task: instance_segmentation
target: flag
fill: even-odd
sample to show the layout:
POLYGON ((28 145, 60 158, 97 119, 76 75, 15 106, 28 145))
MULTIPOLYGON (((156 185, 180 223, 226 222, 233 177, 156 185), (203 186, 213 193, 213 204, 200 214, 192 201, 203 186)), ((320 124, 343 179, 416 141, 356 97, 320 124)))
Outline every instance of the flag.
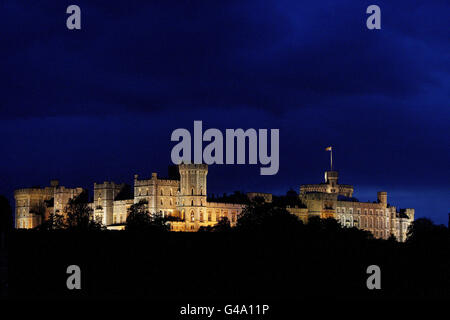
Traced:
POLYGON ((326 148, 325 151, 332 151, 332 147, 330 146, 326 148))

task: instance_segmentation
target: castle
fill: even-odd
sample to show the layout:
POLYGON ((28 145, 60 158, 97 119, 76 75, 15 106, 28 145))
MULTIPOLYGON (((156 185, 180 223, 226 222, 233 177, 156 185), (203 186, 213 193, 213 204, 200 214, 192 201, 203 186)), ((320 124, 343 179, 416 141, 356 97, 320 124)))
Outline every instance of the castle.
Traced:
MULTIPOLYGON (((197 231, 200 227, 213 226, 223 217, 227 217, 231 226, 235 226, 239 215, 245 207, 245 203, 216 202, 212 199, 207 200, 207 182, 208 166, 204 164, 179 164, 177 172, 169 171, 169 178, 161 178, 155 173, 148 179, 139 179, 138 175, 134 175, 134 189, 131 195, 126 194, 126 185, 112 182, 94 183, 94 199, 90 205, 96 218, 100 219, 107 228, 120 230, 124 229, 128 211, 131 205, 145 199, 150 213, 160 213, 165 216, 178 217, 177 221, 170 221, 171 231, 197 231)), ((353 186, 338 184, 338 171, 326 171, 324 183, 304 185, 300 186, 298 197, 302 205, 287 205, 286 209, 307 224, 309 217, 334 218, 346 227, 355 227, 369 231, 377 238, 387 239, 393 234, 398 241, 405 241, 409 225, 414 221, 414 209, 397 210, 397 208, 388 204, 386 192, 378 192, 376 202, 360 202, 353 198, 353 186)), ((35 228, 50 214, 64 214, 64 209, 70 199, 83 193, 83 188, 66 188, 59 185, 58 181, 52 180, 49 187, 19 189, 14 192, 16 205, 15 214, 16 228, 35 228)), ((259 196, 267 202, 272 202, 272 194, 264 193, 247 193, 246 197, 251 200, 259 196)))

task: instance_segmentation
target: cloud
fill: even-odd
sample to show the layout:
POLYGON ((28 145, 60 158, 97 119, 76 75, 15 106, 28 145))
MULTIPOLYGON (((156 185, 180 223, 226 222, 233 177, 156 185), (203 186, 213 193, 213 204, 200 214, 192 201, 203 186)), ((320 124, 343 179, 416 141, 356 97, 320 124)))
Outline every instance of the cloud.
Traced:
MULTIPOLYGON (((364 6, 355 6, 347 0, 338 5, 328 2, 302 4, 294 1, 203 3, 195 1, 138 3, 132 2, 110 5, 82 1, 82 31, 68 32, 62 22, 65 18, 64 4, 52 7, 46 1, 43 7, 32 4, 8 6, 11 15, 8 22, 21 29, 11 31, 4 46, 6 50, 1 56, 5 58, 2 85, 5 94, 1 109, 4 117, 18 117, 50 115, 117 114, 124 112, 161 112, 168 109, 223 107, 261 109, 276 113, 313 105, 319 108, 328 101, 342 97, 382 95, 398 100, 413 97, 428 87, 441 85, 442 78, 434 75, 448 58, 441 50, 434 51, 432 47, 442 47, 442 42, 418 41, 428 36, 429 19, 418 19, 413 31, 405 29, 403 21, 407 17, 402 5, 387 5, 382 14, 387 27, 378 32, 366 31, 364 6), (400 22, 392 23, 393 12, 398 12, 400 22)), ((433 10, 437 5, 431 3, 423 12, 428 15, 437 14, 433 10)), ((431 28, 432 37, 436 38, 436 30, 431 28)), ((419 13, 415 8, 413 17, 419 13)))

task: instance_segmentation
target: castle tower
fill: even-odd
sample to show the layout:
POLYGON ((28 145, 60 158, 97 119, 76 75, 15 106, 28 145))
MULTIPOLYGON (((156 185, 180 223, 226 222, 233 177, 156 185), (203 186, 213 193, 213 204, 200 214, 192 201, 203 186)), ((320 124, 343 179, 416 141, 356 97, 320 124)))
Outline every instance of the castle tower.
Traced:
POLYGON ((102 216, 102 223, 105 225, 109 225, 113 224, 113 218, 114 200, 117 195, 123 187, 123 185, 118 185, 113 182, 108 182, 106 181, 102 184, 94 183, 94 212, 96 216, 102 216))
POLYGON ((379 203, 383 204, 384 207, 387 207, 387 192, 381 191, 379 192, 377 192, 377 199, 379 203))
POLYGON ((337 193, 339 189, 338 186, 338 172, 336 171, 326 171, 325 174, 325 183, 328 185, 327 190, 328 193, 337 193))
POLYGON ((193 231, 199 229, 199 223, 205 221, 206 213, 207 190, 206 188, 208 168, 207 164, 179 164, 180 182, 180 188, 178 198, 178 209, 181 215, 181 218, 185 220, 186 226, 186 231, 193 231))

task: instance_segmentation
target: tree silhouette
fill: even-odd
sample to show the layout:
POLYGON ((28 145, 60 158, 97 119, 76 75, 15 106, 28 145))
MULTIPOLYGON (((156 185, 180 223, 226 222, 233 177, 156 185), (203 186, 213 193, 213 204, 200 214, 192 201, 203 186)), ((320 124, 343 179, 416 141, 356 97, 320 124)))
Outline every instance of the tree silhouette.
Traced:
POLYGON ((0 248, 4 247, 7 241, 7 235, 13 228, 13 221, 12 210, 10 205, 8 199, 3 196, 0 195, 0 248))
POLYGON ((218 222, 217 224, 212 227, 212 231, 215 232, 228 232, 232 230, 228 217, 222 217, 218 222))
POLYGON ((148 204, 146 200, 142 200, 137 203, 132 205, 128 210, 128 216, 126 222, 125 230, 133 232, 169 231, 170 227, 168 223, 168 219, 164 217, 161 213, 150 214, 148 210, 148 204))
POLYGON ((272 203, 267 203, 256 197, 243 211, 238 218, 236 226, 236 231, 249 232, 256 231, 269 233, 286 231, 291 230, 293 231, 302 226, 302 222, 294 215, 290 214, 285 208, 276 206, 272 203))
POLYGON ((424 244, 432 242, 440 243, 441 242, 449 242, 449 236, 448 229, 443 225, 435 225, 430 219, 426 218, 419 218, 411 223, 408 230, 407 237, 407 243, 415 245, 418 244, 424 244))
POLYGON ((60 214, 56 213, 51 213, 46 220, 42 221, 44 222, 37 227, 35 228, 38 230, 45 231, 66 229, 67 227, 64 216, 60 214))
POLYGON ((94 231, 103 229, 102 225, 99 219, 95 219, 93 215, 93 209, 89 205, 87 201, 87 195, 83 192, 77 197, 69 200, 67 205, 65 208, 65 212, 67 216, 65 223, 68 230, 87 231, 94 231))
POLYGON ((0 196, 0 232, 7 232, 13 229, 13 220, 12 211, 11 207, 7 198, 1 195, 0 196))

